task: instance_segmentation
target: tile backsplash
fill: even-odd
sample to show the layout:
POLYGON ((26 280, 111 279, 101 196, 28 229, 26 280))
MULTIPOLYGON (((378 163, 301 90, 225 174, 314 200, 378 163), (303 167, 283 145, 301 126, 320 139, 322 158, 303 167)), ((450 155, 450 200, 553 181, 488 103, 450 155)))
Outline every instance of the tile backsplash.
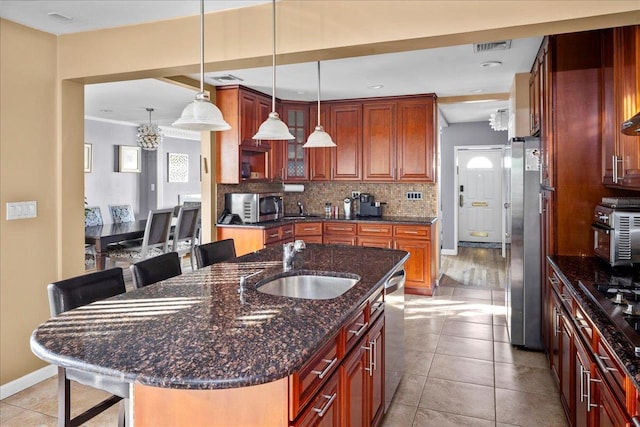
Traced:
MULTIPOLYGON (((295 193, 284 193, 285 212, 292 214, 298 212, 297 201, 302 202, 306 212, 323 216, 325 203, 329 202, 334 206, 339 206, 341 216, 343 212, 343 199, 351 195, 353 191, 373 194, 375 201, 386 202, 382 209, 383 215, 411 217, 437 216, 437 184, 423 183, 374 183, 352 182, 308 182, 304 183, 304 191, 295 193), (406 192, 422 192, 422 199, 416 200, 407 200, 406 192)), ((276 183, 243 183, 238 185, 218 184, 217 189, 218 215, 224 207, 224 193, 256 192, 282 192, 282 184, 276 183)))

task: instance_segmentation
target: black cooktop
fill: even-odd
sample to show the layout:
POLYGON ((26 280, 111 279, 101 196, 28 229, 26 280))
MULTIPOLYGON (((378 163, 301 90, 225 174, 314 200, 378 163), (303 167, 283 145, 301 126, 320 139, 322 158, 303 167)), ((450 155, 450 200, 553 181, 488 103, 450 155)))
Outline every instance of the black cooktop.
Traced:
POLYGON ((600 283, 585 283, 578 281, 579 285, 604 312, 634 346, 637 356, 640 356, 640 280, 635 273, 621 276, 611 276, 608 281, 600 283))

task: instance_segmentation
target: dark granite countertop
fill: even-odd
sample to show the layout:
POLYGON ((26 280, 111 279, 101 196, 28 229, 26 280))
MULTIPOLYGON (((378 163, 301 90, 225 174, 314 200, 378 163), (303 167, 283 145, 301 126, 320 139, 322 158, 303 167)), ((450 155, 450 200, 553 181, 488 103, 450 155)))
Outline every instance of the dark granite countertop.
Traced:
POLYGON ((230 262, 217 264, 61 314, 40 325, 31 335, 31 350, 40 358, 55 365, 109 375, 126 381, 167 388, 190 389, 221 389, 261 384, 283 378, 298 370, 318 349, 338 332, 342 323, 375 291, 383 285, 389 274, 406 261, 408 253, 404 251, 350 246, 308 244, 306 249, 296 255, 293 271, 328 272, 337 276, 359 275, 359 283, 339 297, 327 300, 306 300, 269 295, 256 291, 256 283, 273 276, 284 275, 281 245, 242 256, 230 262), (245 291, 239 294, 239 277, 259 273, 246 280, 245 291))
POLYGON ((548 258, 559 270, 565 281, 569 282, 571 286, 570 290, 585 312, 593 322, 599 334, 606 342, 618 358, 620 363, 625 369, 629 377, 633 378, 636 387, 640 392, 640 359, 635 354, 634 347, 602 309, 598 307, 579 285, 579 281, 588 286, 597 283, 606 283, 613 274, 619 275, 621 274, 638 276, 638 269, 633 270, 627 267, 613 269, 603 261, 595 257, 588 257, 554 256, 548 258))
POLYGON ((217 227, 243 227, 267 229, 287 224, 292 224, 297 222, 320 221, 334 221, 357 222, 361 221, 387 223, 393 223, 413 225, 432 225, 437 221, 438 217, 415 217, 393 216, 371 217, 353 217, 348 219, 343 216, 336 218, 326 218, 318 215, 316 216, 294 217, 286 217, 278 220, 249 224, 217 224, 217 227))

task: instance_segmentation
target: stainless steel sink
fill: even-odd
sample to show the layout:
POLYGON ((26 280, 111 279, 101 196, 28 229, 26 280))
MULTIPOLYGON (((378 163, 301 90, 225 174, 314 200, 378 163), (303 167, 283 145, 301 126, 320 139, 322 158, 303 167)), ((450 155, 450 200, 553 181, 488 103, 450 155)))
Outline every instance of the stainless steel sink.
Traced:
POLYGON ((257 283, 257 290, 263 293, 294 298, 310 299, 319 300, 336 298, 343 294, 359 282, 359 278, 340 277, 321 275, 300 274, 296 275, 281 277, 274 279, 267 279, 263 284, 257 283))

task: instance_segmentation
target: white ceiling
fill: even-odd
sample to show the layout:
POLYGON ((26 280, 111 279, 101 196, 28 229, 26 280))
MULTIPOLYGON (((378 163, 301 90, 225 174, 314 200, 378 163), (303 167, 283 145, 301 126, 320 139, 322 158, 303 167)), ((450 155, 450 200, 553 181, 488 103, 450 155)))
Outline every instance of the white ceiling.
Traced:
MULTIPOLYGON (((462 96, 508 92, 515 73, 528 72, 542 38, 514 39, 509 50, 474 53, 473 45, 467 45, 326 61, 321 62, 322 100, 358 98, 425 93, 436 93, 439 97, 462 96), (503 64, 498 67, 481 67, 484 61, 498 61, 503 64), (383 84, 382 89, 372 89, 368 86, 383 84)), ((70 0, 64 1, 0 0, 0 16, 33 28, 56 34, 70 33, 139 23, 199 14, 199 0, 127 0, 70 0), (72 19, 68 20, 48 16, 53 11, 72 19)), ((185 105, 193 100, 193 92, 170 84, 151 79, 88 85, 85 92, 85 112, 87 116, 137 123, 148 122, 147 107, 154 108, 153 122, 167 126, 177 119, 185 105)), ((281 99, 313 101, 317 99, 317 63, 278 65, 276 72, 276 96, 281 99)), ((241 84, 271 95, 272 67, 206 73, 204 81, 217 86, 224 84, 241 84), (243 81, 222 83, 213 79, 227 73, 239 78, 243 81)), ((487 121, 491 113, 508 106, 506 101, 487 101, 471 103, 440 104, 441 115, 450 123, 487 121)), ((205 11, 251 6, 269 0, 205 0, 205 11)), ((200 80, 198 74, 190 76, 200 80)))

